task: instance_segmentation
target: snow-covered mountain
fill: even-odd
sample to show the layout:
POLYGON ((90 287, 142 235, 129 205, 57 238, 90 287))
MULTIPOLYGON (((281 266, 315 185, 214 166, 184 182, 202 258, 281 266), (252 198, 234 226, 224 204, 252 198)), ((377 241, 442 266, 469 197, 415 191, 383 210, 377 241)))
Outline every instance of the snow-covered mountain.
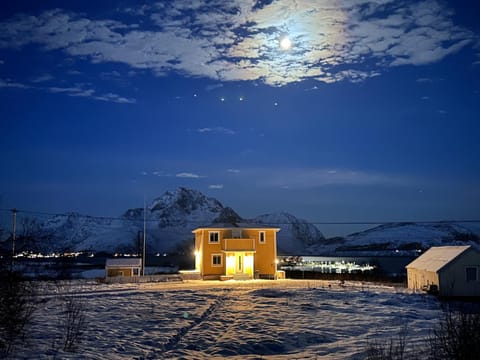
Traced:
POLYGON ((338 238, 334 241, 330 239, 330 244, 316 244, 309 247, 306 251, 311 254, 320 254, 335 253, 338 255, 349 253, 358 255, 363 254, 410 253, 420 250, 425 250, 432 246, 453 245, 472 245, 479 248, 480 242, 480 224, 476 223, 462 223, 436 222, 434 223, 399 223, 385 224, 360 232, 349 235, 344 238, 338 238))
MULTIPOLYGON (((278 235, 278 247, 279 253, 290 254, 302 253, 307 246, 320 243, 324 240, 323 235, 315 226, 286 213, 271 214, 263 215, 253 219, 244 219, 231 208, 223 206, 221 202, 198 191, 181 187, 172 192, 168 191, 151 203, 146 209, 145 215, 147 252, 167 252, 193 242, 192 230, 198 227, 209 225, 214 222, 223 223, 248 223, 261 224, 282 228, 278 235)), ((113 252, 135 251, 144 226, 144 208, 133 208, 127 210, 120 218, 102 218, 85 216, 74 213, 58 215, 46 220, 41 227, 42 232, 48 233, 51 240, 40 249, 46 251, 58 250, 99 251, 113 252)))
POLYGON ((253 223, 263 224, 274 227, 280 227, 281 231, 277 235, 278 253, 295 255, 303 251, 309 246, 322 246, 325 242, 325 238, 318 228, 314 225, 285 212, 278 213, 261 215, 249 221, 253 223))
MULTIPOLYGON (((478 247, 480 243, 480 223, 400 223, 386 224, 341 238, 326 239, 316 226, 285 212, 266 214, 250 219, 244 219, 230 207, 224 206, 221 202, 198 191, 185 188, 179 188, 173 192, 168 191, 147 206, 145 215, 147 252, 168 252, 193 244, 193 229, 213 223, 252 224, 278 227, 282 229, 277 235, 277 247, 280 255, 314 255, 331 254, 340 255, 366 255, 410 252, 436 245, 471 244, 478 247)), ((44 252, 74 250, 81 251, 130 252, 138 250, 142 237, 144 222, 144 208, 133 208, 116 218, 103 218, 86 216, 75 213, 53 216, 42 222, 38 220, 32 221, 31 242, 37 249, 44 252)))

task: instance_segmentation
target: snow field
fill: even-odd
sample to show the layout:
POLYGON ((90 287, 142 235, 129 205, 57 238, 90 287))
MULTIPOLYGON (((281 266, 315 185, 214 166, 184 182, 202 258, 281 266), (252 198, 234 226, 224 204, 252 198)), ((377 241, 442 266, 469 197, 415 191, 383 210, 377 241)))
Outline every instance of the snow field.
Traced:
POLYGON ((363 359, 369 341, 382 338, 386 340, 397 335, 402 326, 407 325, 408 345, 415 348, 423 342, 441 315, 440 306, 436 299, 422 294, 415 294, 404 288, 349 282, 341 285, 337 282, 296 280, 266 281, 255 280, 242 282, 194 281, 178 283, 122 284, 108 285, 77 281, 67 282, 58 287, 45 287, 41 303, 36 313, 28 345, 16 354, 16 358, 50 359, 54 357, 65 359, 209 359, 213 358, 256 359, 363 359), (85 306, 86 323, 84 335, 76 353, 64 352, 59 345, 62 333, 62 310, 60 293, 72 295, 85 306))

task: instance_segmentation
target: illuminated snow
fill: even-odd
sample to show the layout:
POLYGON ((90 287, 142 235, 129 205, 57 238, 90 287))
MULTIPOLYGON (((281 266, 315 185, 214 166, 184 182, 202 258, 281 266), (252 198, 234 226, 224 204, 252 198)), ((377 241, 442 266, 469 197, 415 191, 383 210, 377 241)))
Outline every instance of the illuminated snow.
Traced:
MULTIPOLYGON (((204 359, 228 357, 234 359, 299 359, 313 359, 320 356, 325 359, 360 359, 364 357, 367 342, 379 336, 387 339, 397 334, 402 325, 406 324, 412 340, 408 344, 418 347, 440 316, 440 305, 434 298, 421 294, 415 294, 404 288, 360 283, 292 280, 272 281, 254 281, 241 282, 197 281, 178 283, 103 285, 90 282, 75 282, 59 291, 71 291, 87 305, 87 326, 85 336, 76 355, 58 351, 57 358, 108 359, 152 359, 167 358, 204 359)), ((20 358, 48 359, 52 357, 52 342, 60 333, 58 318, 61 310, 57 301, 59 289, 50 284, 50 288, 45 288, 42 302, 36 314, 28 348, 15 355, 20 358)))

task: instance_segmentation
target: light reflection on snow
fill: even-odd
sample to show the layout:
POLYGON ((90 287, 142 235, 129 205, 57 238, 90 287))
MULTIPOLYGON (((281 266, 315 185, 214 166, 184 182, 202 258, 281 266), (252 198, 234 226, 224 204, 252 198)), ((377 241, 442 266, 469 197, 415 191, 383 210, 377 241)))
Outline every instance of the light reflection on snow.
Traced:
MULTIPOLYGON (((82 359, 108 358, 119 359, 144 358, 156 359, 163 358, 204 359, 213 357, 239 359, 289 359, 298 358, 311 359, 321 356, 327 359, 350 358, 363 359, 366 344, 371 338, 379 336, 387 339, 406 323, 413 341, 408 344, 417 347, 429 333, 441 312, 438 302, 433 298, 401 288, 350 282, 340 286, 338 282, 293 280, 269 281, 252 280, 241 282, 213 282, 203 281, 174 284, 134 284, 102 285, 90 283, 69 290, 88 300, 86 333, 80 349, 82 359)), ((31 335, 31 347, 18 355, 22 358, 33 357, 47 359, 53 338, 59 331, 56 326, 59 310, 55 295, 46 289, 42 306, 37 312, 31 335)), ((58 357, 68 356, 60 351, 58 357)))

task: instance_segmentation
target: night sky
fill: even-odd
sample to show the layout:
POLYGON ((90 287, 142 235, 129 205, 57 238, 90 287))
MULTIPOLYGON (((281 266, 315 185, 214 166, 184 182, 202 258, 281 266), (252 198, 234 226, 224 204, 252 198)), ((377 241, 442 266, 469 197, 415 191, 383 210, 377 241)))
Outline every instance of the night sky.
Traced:
POLYGON ((480 219, 480 1, 323 0, 235 1, 213 0, 167 1, 152 3, 121 1, 1 1, 0 12, 0 207, 54 213, 74 211, 94 216, 117 216, 182 185, 215 197, 247 218, 265 213, 285 211, 314 222, 408 221, 480 219))

